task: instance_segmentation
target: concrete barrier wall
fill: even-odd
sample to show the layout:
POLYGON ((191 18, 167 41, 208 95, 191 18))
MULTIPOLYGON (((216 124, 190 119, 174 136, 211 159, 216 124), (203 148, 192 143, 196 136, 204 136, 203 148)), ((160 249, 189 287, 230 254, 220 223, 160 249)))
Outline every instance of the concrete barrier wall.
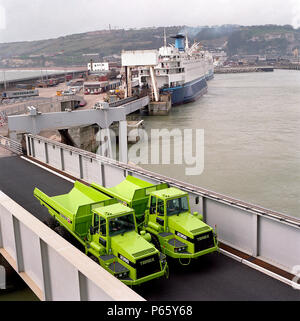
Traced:
POLYGON ((37 108, 40 112, 44 113, 57 112, 61 111, 61 102, 64 100, 57 98, 39 98, 37 99, 31 99, 33 100, 28 99, 28 102, 25 101, 21 103, 16 103, 6 104, 1 106, 1 111, 6 112, 4 113, 8 116, 26 114, 28 111, 28 106, 33 106, 37 108))
POLYGON ((4 148, 13 152, 14 153, 18 154, 22 154, 22 148, 21 144, 17 142, 6 137, 0 135, 0 146, 4 147, 4 148))
POLYGON ((32 148, 39 144, 39 153, 31 156, 42 162, 46 161, 44 145, 48 144, 48 157, 46 163, 55 168, 66 172, 89 183, 95 182, 110 188, 118 184, 129 174, 153 183, 166 182, 189 193, 192 210, 203 213, 205 221, 210 225, 217 228, 219 239, 224 243, 255 257, 259 257, 276 265, 288 271, 292 270, 294 266, 300 265, 300 219, 291 217, 238 200, 182 182, 132 166, 116 162, 112 160, 68 146, 50 141, 44 138, 27 135, 27 145, 32 148), (56 146, 54 150, 50 145, 56 146))
POLYGON ((288 225, 281 224, 279 221, 272 220, 262 217, 258 217, 258 236, 259 240, 258 245, 258 252, 262 257, 271 258, 276 258, 276 261, 285 263, 284 265, 291 267, 300 265, 300 238, 299 240, 300 229, 294 228, 288 225))
POLYGON ((110 274, 65 240, 0 191, 0 252, 9 263, 20 275, 34 292, 41 300, 52 301, 137 301, 144 301, 141 297, 110 274))
POLYGON ((245 252, 253 255, 255 251, 253 247, 254 238, 252 227, 254 228, 255 223, 253 221, 253 214, 241 210, 213 200, 208 199, 206 202, 207 223, 212 226, 217 226, 217 231, 220 239, 226 241, 226 243, 242 250, 245 252))

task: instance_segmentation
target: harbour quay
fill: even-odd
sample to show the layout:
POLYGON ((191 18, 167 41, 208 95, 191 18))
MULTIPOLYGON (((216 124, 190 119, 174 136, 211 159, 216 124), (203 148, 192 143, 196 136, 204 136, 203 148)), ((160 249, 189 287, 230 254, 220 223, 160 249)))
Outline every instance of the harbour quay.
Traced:
MULTIPOLYGON (((9 80, 0 80, 0 90, 16 88, 17 84, 34 84, 40 80, 41 80, 41 75, 37 75, 35 76, 26 77, 22 78, 18 78, 9 80)), ((46 76, 44 76, 45 80, 57 78, 72 74, 72 78, 76 78, 80 76, 82 74, 87 72, 86 68, 82 67, 72 71, 66 71, 62 70, 52 73, 50 73, 46 76)))
POLYGON ((215 74, 220 74, 237 73, 241 73, 258 72, 272 72, 274 71, 274 67, 270 66, 259 67, 255 66, 257 67, 248 66, 250 67, 219 67, 215 68, 215 74))

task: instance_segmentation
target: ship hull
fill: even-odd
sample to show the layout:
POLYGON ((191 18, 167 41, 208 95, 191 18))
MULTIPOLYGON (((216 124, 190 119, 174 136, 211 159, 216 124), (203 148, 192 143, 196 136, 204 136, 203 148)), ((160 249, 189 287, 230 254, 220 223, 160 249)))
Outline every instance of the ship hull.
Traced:
POLYGON ((214 79, 214 71, 212 70, 210 70, 206 76, 206 80, 209 81, 213 79, 214 79))
POLYGON ((167 88, 163 89, 163 92, 170 92, 172 97, 172 104, 173 106, 178 105, 189 103, 197 100, 202 96, 207 93, 207 89, 208 87, 207 82, 205 77, 202 77, 194 81, 187 83, 182 86, 177 87, 173 88, 167 88))

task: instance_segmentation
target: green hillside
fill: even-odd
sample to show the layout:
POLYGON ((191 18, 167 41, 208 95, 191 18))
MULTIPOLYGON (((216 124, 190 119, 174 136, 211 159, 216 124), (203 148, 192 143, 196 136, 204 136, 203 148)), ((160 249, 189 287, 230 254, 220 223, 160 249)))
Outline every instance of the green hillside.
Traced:
MULTIPOLYGON (((120 55, 121 50, 146 49, 150 49, 159 48, 163 43, 164 28, 160 27, 158 28, 148 28, 125 30, 102 30, 93 32, 71 35, 54 39, 28 42, 8 43, 4 43, 0 44, 0 67, 29 67, 52 66, 85 65, 90 58, 86 55, 91 53, 99 55, 98 59, 112 55, 120 55)), ((300 47, 300 30, 295 30, 290 25, 284 26, 271 25, 261 26, 251 26, 251 27, 232 25, 224 25, 226 26, 204 27, 191 27, 179 26, 167 27, 166 30, 168 37, 179 32, 187 33, 192 41, 200 41, 207 48, 223 48, 229 55, 240 54, 267 54, 290 55, 295 48, 300 47)), ((174 42, 169 37, 167 42, 174 42)))

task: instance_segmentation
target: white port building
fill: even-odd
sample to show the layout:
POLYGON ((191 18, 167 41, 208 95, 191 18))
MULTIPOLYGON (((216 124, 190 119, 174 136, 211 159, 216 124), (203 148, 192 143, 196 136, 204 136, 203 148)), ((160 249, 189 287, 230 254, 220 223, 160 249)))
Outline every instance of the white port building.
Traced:
POLYGON ((91 71, 97 71, 104 72, 109 71, 109 63, 107 62, 103 62, 105 63, 88 63, 88 70, 91 71))

